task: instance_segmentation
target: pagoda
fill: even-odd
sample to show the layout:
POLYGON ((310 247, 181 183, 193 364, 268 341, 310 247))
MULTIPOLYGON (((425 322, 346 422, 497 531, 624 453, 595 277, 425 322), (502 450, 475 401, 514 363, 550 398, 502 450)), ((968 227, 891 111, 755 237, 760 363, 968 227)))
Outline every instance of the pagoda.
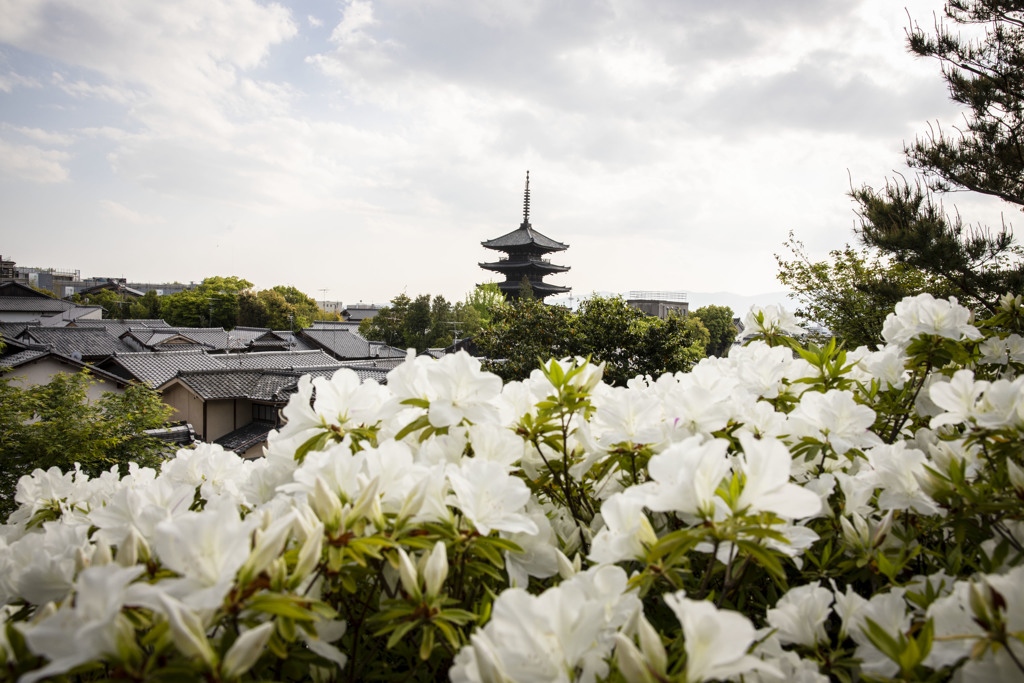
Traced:
POLYGON ((568 271, 570 267, 553 264, 542 256, 552 252, 565 251, 569 245, 558 242, 534 230, 529 221, 530 198, 529 175, 527 171, 524 204, 524 219, 518 229, 491 240, 481 242, 484 247, 504 252, 508 255, 493 262, 479 264, 481 268, 502 274, 506 279, 497 285, 507 299, 519 299, 522 295, 521 291, 524 280, 528 282, 535 298, 540 299, 555 294, 568 293, 571 288, 551 284, 543 281, 544 276, 568 271))

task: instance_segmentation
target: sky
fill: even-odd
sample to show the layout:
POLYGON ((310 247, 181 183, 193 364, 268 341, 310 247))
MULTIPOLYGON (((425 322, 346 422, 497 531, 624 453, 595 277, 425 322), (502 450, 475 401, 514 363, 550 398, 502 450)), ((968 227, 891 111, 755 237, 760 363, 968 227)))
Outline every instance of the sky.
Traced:
MULTIPOLYGON (((791 231, 817 259, 855 239, 851 187, 880 186, 905 169, 902 147, 935 124, 954 125, 962 115, 948 97, 936 63, 907 54, 904 34, 911 21, 932 27, 939 0, 366 0, 267 2, 242 0, 0 0, 0 254, 22 265, 80 270, 83 277, 124 277, 133 282, 197 282, 211 275, 239 275, 261 288, 290 283, 319 300, 385 303, 397 294, 438 294, 459 301, 477 284, 496 277, 477 265, 501 255, 479 244, 516 229, 522 221, 524 178, 529 169, 533 228, 571 247, 551 259, 571 269, 547 281, 573 288, 573 295, 640 290, 757 294, 782 290, 775 261, 791 231)), ((998 224, 1006 208, 994 199, 957 194, 954 208, 967 220, 998 224)))

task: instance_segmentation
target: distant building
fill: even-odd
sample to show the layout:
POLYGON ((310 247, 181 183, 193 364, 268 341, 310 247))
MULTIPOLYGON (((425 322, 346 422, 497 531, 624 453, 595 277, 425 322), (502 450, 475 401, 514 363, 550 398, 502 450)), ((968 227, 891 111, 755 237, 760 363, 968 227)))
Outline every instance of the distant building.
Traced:
POLYGON ((552 264, 549 259, 543 258, 544 254, 566 250, 569 245, 558 242, 534 230, 529 221, 530 192, 529 187, 529 172, 527 172, 524 202, 524 218, 519 228, 498 238, 482 242, 485 248, 504 252, 508 255, 493 262, 478 264, 481 268, 499 273, 506 278, 497 285, 508 300, 521 298, 524 281, 528 282, 534 298, 541 299, 551 295, 570 292, 571 288, 543 282, 544 277, 551 274, 568 272, 569 267, 552 264))
POLYGON ((684 316, 688 314, 688 306, 687 295, 682 292, 652 291, 630 291, 627 300, 627 304, 649 316, 665 319, 671 314, 684 316))

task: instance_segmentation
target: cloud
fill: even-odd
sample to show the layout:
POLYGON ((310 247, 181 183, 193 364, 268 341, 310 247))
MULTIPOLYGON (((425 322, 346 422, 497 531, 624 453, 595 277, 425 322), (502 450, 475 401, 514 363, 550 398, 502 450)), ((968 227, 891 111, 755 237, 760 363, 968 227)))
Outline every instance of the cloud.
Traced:
POLYGON ((11 93, 17 88, 33 88, 37 89, 42 87, 42 84, 36 79, 24 76, 11 70, 4 74, 0 74, 0 92, 11 93))
POLYGON ((324 26, 324 21, 312 15, 307 15, 307 21, 310 26, 314 28, 318 28, 324 26))
POLYGON ((71 134, 52 131, 47 131, 37 128, 18 126, 13 126, 6 123, 1 124, 3 129, 13 131, 33 141, 44 145, 53 146, 69 146, 75 142, 75 136, 71 134))
POLYGON ((99 203, 101 216, 107 220, 112 220, 117 222, 140 226, 161 224, 166 222, 164 218, 158 216, 146 214, 133 210, 121 204, 111 200, 101 200, 99 203))
POLYGON ((12 177, 39 183, 57 183, 67 181, 69 177, 69 171, 63 164, 71 158, 67 152, 49 150, 44 150, 32 145, 16 145, 0 138, 0 173, 12 177))

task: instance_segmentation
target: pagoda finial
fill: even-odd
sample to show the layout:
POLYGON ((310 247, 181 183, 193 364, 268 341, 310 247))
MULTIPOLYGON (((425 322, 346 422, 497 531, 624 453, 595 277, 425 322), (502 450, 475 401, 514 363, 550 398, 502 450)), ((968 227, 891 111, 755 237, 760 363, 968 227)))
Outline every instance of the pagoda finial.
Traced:
POLYGON ((529 187, 529 172, 527 169, 526 175, 526 179, 524 201, 524 225, 529 225, 530 192, 529 187))

